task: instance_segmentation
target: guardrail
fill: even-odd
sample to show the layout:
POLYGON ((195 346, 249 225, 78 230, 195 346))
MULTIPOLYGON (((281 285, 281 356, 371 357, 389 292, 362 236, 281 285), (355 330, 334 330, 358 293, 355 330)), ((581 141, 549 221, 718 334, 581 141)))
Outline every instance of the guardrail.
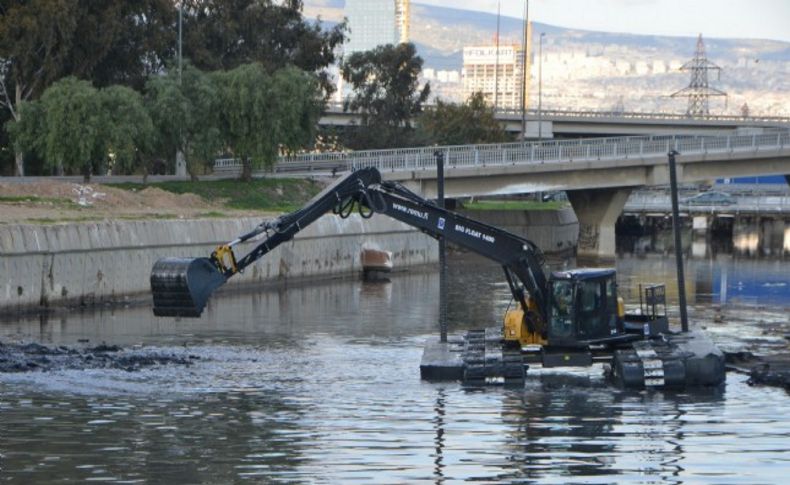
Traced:
MULTIPOLYGON (((682 199, 679 205, 681 211, 695 213, 727 213, 731 214, 746 213, 790 213, 790 196, 750 196, 733 198, 734 203, 728 205, 720 204, 690 204, 682 199)), ((651 212, 666 213, 671 212, 671 201, 669 197, 644 196, 636 194, 630 197, 624 207, 623 212, 630 213, 647 213, 651 212)))
MULTIPOLYGON (((423 170, 435 168, 435 152, 444 153, 445 164, 449 169, 468 167, 527 164, 566 163, 586 161, 639 158, 662 155, 673 149, 684 155, 757 151, 790 147, 790 130, 777 130, 768 134, 704 136, 647 136, 599 138, 494 144, 412 148, 388 150, 374 150, 347 152, 313 153, 281 157, 273 171, 278 173, 291 172, 344 171, 373 166, 382 171, 423 170)), ((241 168, 241 161, 234 159, 220 159, 215 162, 215 173, 238 172, 241 168)))
MULTIPOLYGON (((691 115, 665 112, 646 112, 592 111, 550 109, 544 109, 539 112, 537 109, 526 109, 525 115, 531 118, 541 115, 548 118, 585 118, 589 119, 606 118, 632 119, 643 120, 671 120, 692 122, 697 121, 734 121, 746 123, 753 122, 773 122, 781 124, 790 124, 790 117, 753 115, 754 116, 716 115, 692 116, 691 115)), ((325 112, 335 114, 347 113, 351 115, 356 113, 344 111, 342 102, 331 102, 326 105, 325 112)), ((504 116, 522 116, 522 110, 515 108, 497 108, 494 114, 504 116)), ((432 109, 435 105, 424 105, 424 109, 432 109)))

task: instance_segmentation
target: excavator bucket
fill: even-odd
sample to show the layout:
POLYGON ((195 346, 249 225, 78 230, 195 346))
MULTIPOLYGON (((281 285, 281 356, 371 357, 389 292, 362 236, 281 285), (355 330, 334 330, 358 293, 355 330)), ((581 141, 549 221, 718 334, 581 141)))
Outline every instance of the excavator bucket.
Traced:
POLYGON ((153 266, 150 279, 154 303, 153 311, 155 316, 164 317, 170 316, 199 318, 212 292, 225 283, 227 279, 209 258, 164 258, 157 261, 153 266))

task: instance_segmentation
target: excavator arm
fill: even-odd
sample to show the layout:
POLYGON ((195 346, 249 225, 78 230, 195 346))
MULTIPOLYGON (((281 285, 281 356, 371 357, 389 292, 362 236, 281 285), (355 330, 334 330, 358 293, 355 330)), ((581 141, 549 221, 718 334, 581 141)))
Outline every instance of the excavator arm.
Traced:
POLYGON ((248 266, 281 244, 291 239, 294 235, 330 210, 351 212, 352 207, 342 207, 341 203, 350 200, 366 187, 381 182, 380 174, 376 168, 363 168, 340 180, 323 190, 300 209, 272 220, 264 221, 249 232, 226 244, 218 246, 210 257, 192 258, 169 257, 158 260, 153 266, 150 279, 154 303, 153 311, 156 316, 195 317, 200 316, 211 294, 235 274, 241 272, 248 266), (265 239, 238 261, 233 252, 234 246, 253 239, 265 233, 265 239))
POLYGON ((527 304, 524 289, 538 306, 541 315, 545 315, 546 308, 545 303, 546 276, 543 270, 543 256, 539 248, 532 242, 500 229, 466 217, 440 207, 399 185, 391 182, 385 182, 368 190, 368 203, 374 212, 383 214, 417 228, 438 239, 442 238, 464 248, 481 255, 502 265, 514 297, 526 312, 527 304))
POLYGON ((442 208, 396 183, 382 182, 379 171, 373 167, 357 170, 324 190, 299 210, 262 223, 251 231, 224 245, 219 246, 208 258, 165 258, 156 262, 151 272, 151 284, 154 300, 154 315, 162 316, 199 317, 211 294, 231 277, 259 259, 331 210, 342 217, 347 217, 356 208, 365 219, 376 213, 383 214, 417 228, 438 239, 442 238, 488 258, 502 265, 512 293, 526 313, 528 307, 525 290, 535 304, 541 317, 546 316, 546 278, 542 265, 542 253, 532 242, 496 228, 442 208), (232 250, 234 246, 262 235, 266 234, 261 243, 237 261, 232 250))

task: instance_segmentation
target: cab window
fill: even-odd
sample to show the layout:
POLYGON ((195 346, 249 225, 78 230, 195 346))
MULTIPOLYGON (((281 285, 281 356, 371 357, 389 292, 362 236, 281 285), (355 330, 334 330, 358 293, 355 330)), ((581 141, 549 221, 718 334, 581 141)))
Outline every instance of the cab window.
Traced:
POLYGON ((580 282, 578 288, 579 316, 580 320, 579 327, 579 331, 580 335, 590 337, 605 335, 608 329, 604 329, 604 326, 608 326, 609 322, 604 320, 605 299, 604 297, 605 285, 603 280, 587 280, 580 282))
POLYGON ((557 337, 573 337, 573 318, 574 298, 573 283, 570 281, 555 281, 552 286, 551 309, 551 313, 550 317, 552 330, 551 334, 557 337))

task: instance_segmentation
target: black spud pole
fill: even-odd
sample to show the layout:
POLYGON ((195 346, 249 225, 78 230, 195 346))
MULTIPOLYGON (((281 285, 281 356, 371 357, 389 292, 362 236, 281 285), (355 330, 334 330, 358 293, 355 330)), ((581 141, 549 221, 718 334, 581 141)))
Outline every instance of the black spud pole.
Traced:
MULTIPOLYGON (((438 242, 439 246, 440 284, 439 305, 440 342, 447 342, 447 279, 446 256, 446 243, 444 237, 441 237, 438 242)), ((445 208, 444 191, 444 153, 438 149, 434 154, 436 162, 437 172, 437 202, 440 208, 445 208)))
POLYGON ((677 279, 680 311, 681 327, 683 332, 688 332, 689 328, 688 326, 687 307, 685 287, 684 270, 681 241, 679 210, 677 183, 676 164, 675 156, 680 154, 676 150, 671 150, 668 155, 672 209, 672 222, 673 226, 677 279))

